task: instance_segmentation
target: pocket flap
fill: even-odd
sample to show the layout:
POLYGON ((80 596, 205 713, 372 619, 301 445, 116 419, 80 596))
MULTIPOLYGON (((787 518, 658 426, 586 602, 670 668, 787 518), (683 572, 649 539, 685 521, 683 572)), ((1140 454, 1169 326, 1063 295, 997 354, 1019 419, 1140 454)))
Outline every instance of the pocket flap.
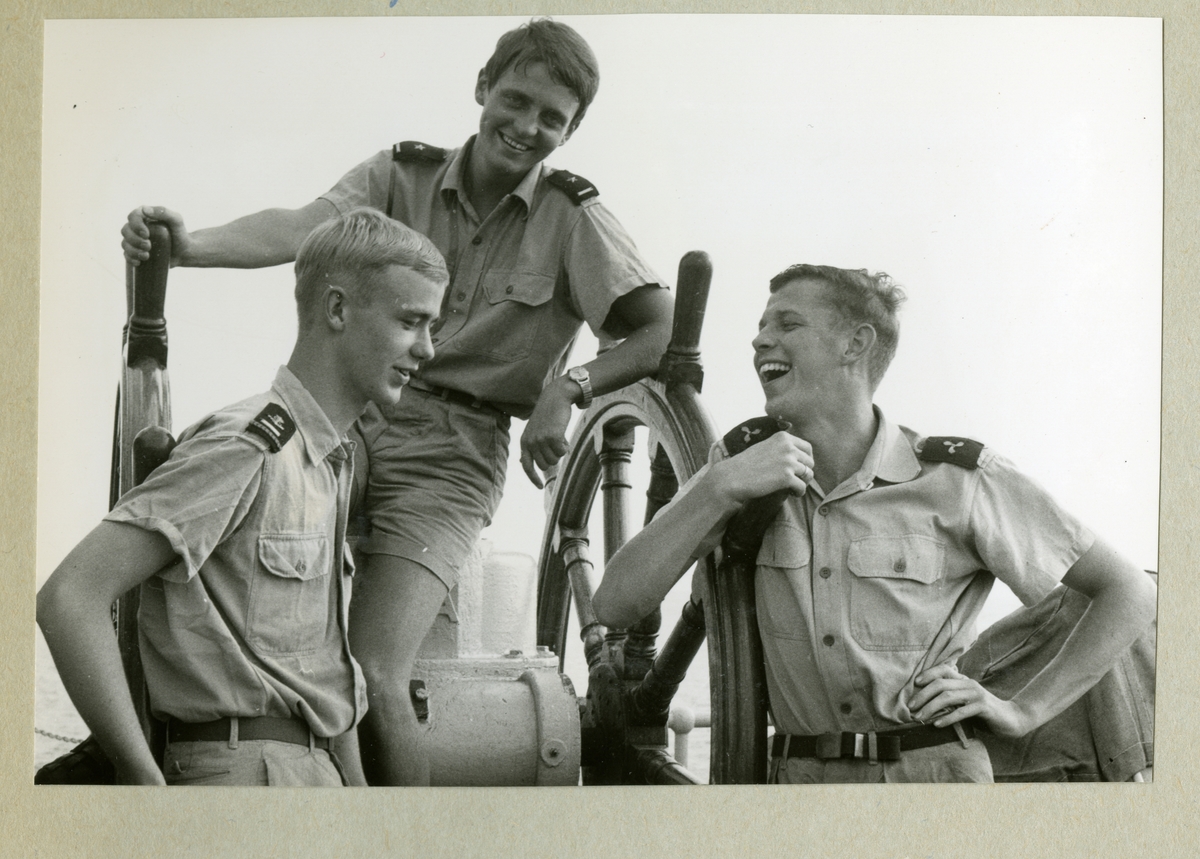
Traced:
POLYGON ((922 535, 906 535, 902 536, 873 536, 851 541, 847 559, 848 567, 854 575, 866 578, 895 578, 931 583, 940 579, 942 571, 943 547, 941 541, 922 535))
POLYGON ((758 565, 782 568, 794 568, 805 567, 810 563, 811 547, 806 533, 796 524, 790 521, 782 512, 771 524, 764 533, 762 544, 756 560, 758 565))
POLYGON ((260 562, 270 572, 281 577, 308 580, 327 574, 329 570, 328 540, 325 534, 310 535, 261 535, 258 541, 260 562))
POLYGON ((483 280, 484 290, 489 302, 495 304, 510 300, 531 306, 542 305, 552 297, 555 285, 555 277, 537 273, 514 271, 493 271, 485 274, 483 280))

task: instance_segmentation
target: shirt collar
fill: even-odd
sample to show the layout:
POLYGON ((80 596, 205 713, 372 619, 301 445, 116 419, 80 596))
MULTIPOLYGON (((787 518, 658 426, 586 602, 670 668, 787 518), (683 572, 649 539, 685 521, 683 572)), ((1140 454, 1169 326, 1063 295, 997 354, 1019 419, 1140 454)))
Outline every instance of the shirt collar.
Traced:
POLYGON ((877 479, 892 483, 908 482, 918 476, 922 468, 907 438, 897 425, 890 423, 877 406, 872 406, 878 422, 876 435, 860 469, 856 476, 859 485, 864 488, 877 479))
MULTIPOLYGON (((450 165, 443 178, 441 192, 452 191, 464 200, 469 199, 467 194, 464 173, 468 163, 471 151, 477 135, 472 135, 464 145, 453 154, 450 165)), ((543 171, 543 166, 540 162, 528 172, 509 196, 519 198, 524 204, 527 212, 532 208, 535 191, 543 171)))
POLYGON ((271 389, 279 396, 295 424, 299 435, 303 440, 310 461, 316 464, 326 459, 336 450, 344 450, 343 440, 323 410, 293 372, 286 365, 279 368, 271 389))

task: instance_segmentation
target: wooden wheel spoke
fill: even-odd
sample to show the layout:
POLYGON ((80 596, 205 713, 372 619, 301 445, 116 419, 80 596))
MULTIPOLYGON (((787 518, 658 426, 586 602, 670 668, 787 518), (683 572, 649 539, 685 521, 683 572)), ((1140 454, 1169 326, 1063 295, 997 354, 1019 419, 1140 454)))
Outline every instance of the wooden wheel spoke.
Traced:
POLYGON ((704 379, 697 347, 711 268, 706 256, 692 252, 681 261, 672 342, 654 380, 645 380, 596 398, 578 422, 570 448, 560 464, 551 496, 539 567, 538 643, 551 646, 564 662, 572 602, 588 664, 587 695, 581 702, 582 759, 584 784, 640 783, 685 784, 697 779, 667 753, 667 721, 671 701, 707 637, 712 726, 710 781, 743 782, 759 780, 758 750, 765 747, 765 737, 756 736, 766 719, 760 695, 762 667, 753 620, 752 582, 743 574, 723 584, 711 557, 702 561, 707 582, 702 605, 690 602, 659 653, 655 653, 662 612, 657 609, 627 630, 605 630, 597 623, 590 601, 596 585, 588 552, 587 524, 594 501, 600 496, 604 522, 603 549, 606 563, 631 535, 632 455, 636 427, 648 427, 650 473, 643 524, 649 521, 705 463, 718 434, 697 396, 704 379))

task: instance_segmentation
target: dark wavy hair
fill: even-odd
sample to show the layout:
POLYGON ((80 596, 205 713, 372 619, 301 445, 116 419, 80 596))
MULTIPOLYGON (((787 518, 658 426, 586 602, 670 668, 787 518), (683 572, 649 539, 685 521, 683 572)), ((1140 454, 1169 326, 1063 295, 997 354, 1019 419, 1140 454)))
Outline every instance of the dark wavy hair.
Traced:
POLYGON ((491 86, 510 68, 520 68, 532 63, 544 62, 552 79, 571 90, 579 98, 579 106, 567 131, 573 131, 579 124, 598 91, 600 74, 597 59, 587 42, 572 28, 547 18, 529 20, 529 22, 503 34, 498 41, 494 52, 482 71, 491 86))

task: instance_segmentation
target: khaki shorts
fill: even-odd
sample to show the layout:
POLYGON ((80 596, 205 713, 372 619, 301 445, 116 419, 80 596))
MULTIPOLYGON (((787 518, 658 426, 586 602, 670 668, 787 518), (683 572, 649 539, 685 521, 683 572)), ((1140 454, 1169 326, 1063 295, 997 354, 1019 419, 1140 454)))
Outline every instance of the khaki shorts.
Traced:
POLYGON ((355 455, 356 498, 360 500, 351 532, 366 536, 356 546, 361 553, 393 555, 420 564, 436 575, 448 588, 453 587, 483 528, 489 525, 503 492, 509 444, 509 418, 492 411, 451 403, 411 387, 404 390, 399 404, 383 413, 372 405, 355 426, 358 445, 355 455))

